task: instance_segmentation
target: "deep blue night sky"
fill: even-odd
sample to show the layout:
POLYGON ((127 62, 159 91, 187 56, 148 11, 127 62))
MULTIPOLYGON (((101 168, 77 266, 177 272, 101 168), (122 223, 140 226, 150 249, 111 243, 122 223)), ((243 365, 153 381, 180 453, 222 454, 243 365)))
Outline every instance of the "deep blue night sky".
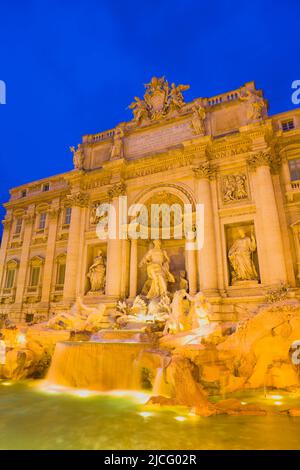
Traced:
MULTIPOLYGON (((7 83, 7 105, 0 105, 0 154, 1 172, 0 203, 7 201, 9 188, 71 169, 73 160, 68 146, 77 144, 84 133, 93 133, 114 127, 118 122, 130 119, 131 113, 126 108, 135 95, 143 96, 143 85, 154 75, 165 75, 168 80, 192 85, 185 95, 187 100, 200 96, 210 96, 236 88, 248 81, 255 80, 258 87, 263 88, 270 103, 270 114, 294 108, 291 99, 291 82, 300 78, 299 53, 300 0, 272 1, 254 0, 250 2, 185 0, 149 1, 34 0, 0 0, 0 49, 1 53, 0 78, 7 83)), ((0 208, 0 219, 5 214, 0 208)))

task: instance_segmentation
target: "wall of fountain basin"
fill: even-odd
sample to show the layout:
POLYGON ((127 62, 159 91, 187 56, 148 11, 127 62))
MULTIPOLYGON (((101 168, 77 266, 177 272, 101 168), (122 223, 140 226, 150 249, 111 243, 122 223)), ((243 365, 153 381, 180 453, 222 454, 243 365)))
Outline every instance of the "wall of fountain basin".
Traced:
POLYGON ((295 360, 297 356, 296 342, 300 340, 300 301, 284 301, 261 307, 253 317, 238 325, 219 325, 212 333, 205 337, 198 337, 196 331, 184 332, 180 334, 162 336, 162 333, 149 334, 138 332, 107 331, 93 340, 83 335, 70 339, 70 330, 55 331, 40 325, 29 327, 26 332, 19 328, 1 330, 7 345, 6 362, 0 366, 0 377, 4 379, 19 380, 44 377, 48 382, 65 386, 106 391, 119 389, 124 390, 142 390, 151 392, 151 403, 163 405, 184 405, 195 408, 197 413, 204 415, 215 414, 216 408, 210 401, 210 395, 226 395, 236 391, 252 389, 278 389, 291 391, 300 390, 299 366, 295 360))

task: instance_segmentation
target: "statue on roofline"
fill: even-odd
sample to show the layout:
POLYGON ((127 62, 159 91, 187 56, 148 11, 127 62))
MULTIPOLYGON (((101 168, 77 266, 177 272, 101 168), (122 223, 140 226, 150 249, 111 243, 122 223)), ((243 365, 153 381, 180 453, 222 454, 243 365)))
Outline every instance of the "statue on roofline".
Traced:
POLYGON ((82 144, 78 144, 78 146, 76 150, 74 146, 70 146, 70 150, 73 154, 73 162, 75 169, 81 170, 83 169, 84 161, 85 156, 84 155, 82 144))

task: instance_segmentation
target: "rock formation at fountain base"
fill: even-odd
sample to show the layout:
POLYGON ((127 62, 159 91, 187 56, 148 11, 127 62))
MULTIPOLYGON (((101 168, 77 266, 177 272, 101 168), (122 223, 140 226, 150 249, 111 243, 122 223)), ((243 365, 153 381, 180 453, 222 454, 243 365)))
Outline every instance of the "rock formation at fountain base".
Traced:
MULTIPOLYGON (((46 325, 29 326, 26 332, 21 328, 2 329, 2 336, 7 344, 5 364, 0 365, 0 377, 17 380, 32 377, 41 377, 53 358, 47 378, 50 382, 68 386, 101 390, 125 389, 130 390, 144 390, 152 395, 147 405, 183 405, 194 409, 197 414, 207 416, 218 413, 239 414, 265 414, 263 409, 253 406, 241 408, 237 402, 226 400, 215 405, 210 402, 211 395, 225 396, 233 392, 252 389, 276 389, 295 390, 300 388, 298 360, 297 347, 300 337, 300 301, 280 301, 262 306, 252 317, 237 325, 208 324, 206 320, 196 328, 191 328, 193 322, 184 322, 191 326, 183 332, 180 327, 172 327, 167 331, 161 319, 147 319, 147 315, 141 316, 129 314, 127 320, 115 324, 117 328, 95 332, 75 331, 75 335, 84 339, 74 342, 74 331, 53 329, 46 325)), ((124 311, 116 315, 116 319, 127 316, 124 311)))

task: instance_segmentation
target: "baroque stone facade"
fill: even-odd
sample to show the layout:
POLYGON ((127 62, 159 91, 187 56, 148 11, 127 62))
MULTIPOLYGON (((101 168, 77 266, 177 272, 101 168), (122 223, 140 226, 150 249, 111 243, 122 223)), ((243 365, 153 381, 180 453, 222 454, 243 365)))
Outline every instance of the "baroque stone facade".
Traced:
POLYGON ((251 82, 236 90, 209 98, 198 98, 186 104, 183 93, 189 86, 170 84, 163 78, 154 78, 146 86, 144 98, 137 98, 129 107, 133 112, 133 119, 120 123, 113 129, 93 135, 85 135, 76 150, 72 147, 74 168, 67 173, 51 177, 12 189, 10 200, 4 204, 6 211, 0 255, 0 315, 7 315, 18 322, 37 314, 47 316, 70 307, 78 295, 84 297, 87 303, 107 302, 112 303, 127 297, 133 298, 143 291, 147 274, 138 268, 149 247, 150 240, 123 239, 101 240, 97 237, 96 226, 101 217, 97 212, 98 205, 103 202, 112 203, 118 212, 119 197, 127 195, 129 204, 169 202, 181 205, 204 203, 204 245, 200 251, 186 251, 186 239, 162 240, 170 262, 170 269, 179 285, 185 272, 191 295, 200 290, 210 297, 216 319, 233 320, 262 303, 267 290, 283 282, 289 284, 291 295, 300 296, 300 109, 269 116, 262 92, 251 82))

